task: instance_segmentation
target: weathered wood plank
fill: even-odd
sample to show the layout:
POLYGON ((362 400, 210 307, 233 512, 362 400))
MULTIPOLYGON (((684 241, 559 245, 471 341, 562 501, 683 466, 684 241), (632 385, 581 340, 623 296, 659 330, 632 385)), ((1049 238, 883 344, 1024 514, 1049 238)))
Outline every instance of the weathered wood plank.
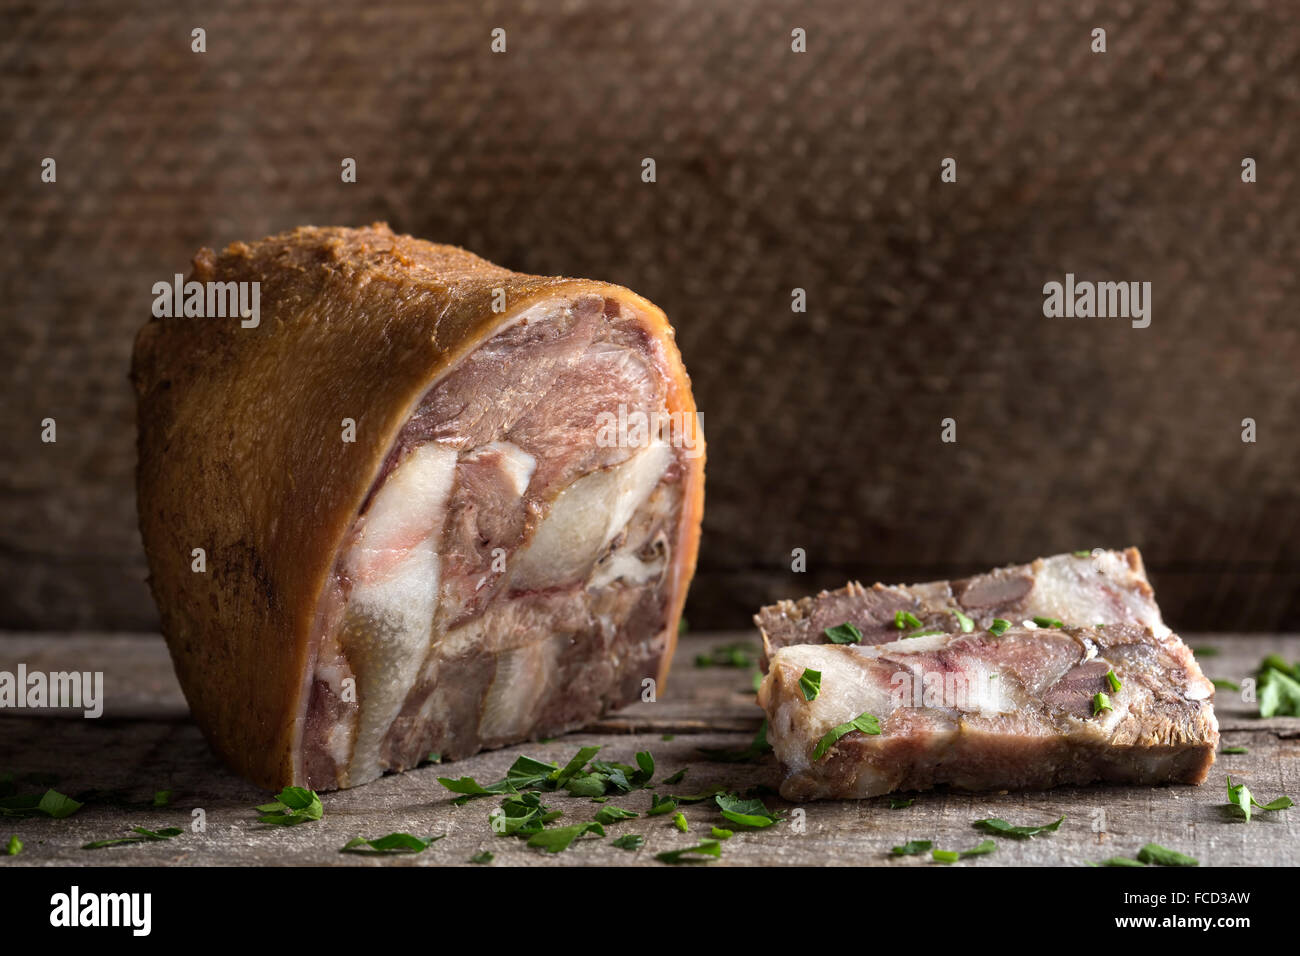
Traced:
MULTIPOLYGON (((759 721, 747 668, 694 668, 693 658, 716 644, 755 639, 743 634, 695 634, 682 640, 678 667, 659 701, 628 707, 587 731, 384 778, 361 788, 324 795, 325 820, 291 829, 264 827, 251 809, 266 795, 226 771, 208 751, 185 709, 161 640, 151 635, 9 635, 0 637, 0 669, 12 670, 19 660, 37 670, 84 669, 105 671, 106 713, 100 720, 27 711, 0 711, 0 772, 14 772, 23 790, 40 788, 25 775, 53 775, 62 793, 98 792, 78 814, 63 820, 0 819, 0 839, 14 833, 27 844, 23 854, 0 865, 177 864, 457 865, 485 848, 497 855, 494 863, 542 866, 655 864, 654 853, 691 844, 724 822, 711 802, 683 806, 691 833, 676 831, 669 816, 640 818, 606 827, 610 837, 631 831, 647 836, 646 848, 633 854, 592 839, 553 857, 492 834, 487 817, 498 801, 487 797, 456 808, 437 779, 440 774, 498 780, 520 751, 553 762, 566 761, 579 746, 600 744, 608 759, 629 761, 638 749, 655 753, 659 778, 688 767, 683 783, 656 791, 690 794, 721 786, 731 790, 777 785, 780 771, 769 757, 759 765, 715 763, 702 759, 698 748, 741 748, 747 743, 759 721), (377 837, 393 831, 447 835, 421 856, 379 860, 338 853, 352 836, 377 837), (131 826, 188 826, 195 807, 206 813, 207 830, 160 843, 81 851, 87 841, 126 834, 131 826), (175 790, 171 808, 149 807, 154 790, 175 790)), ((1225 812, 1224 775, 1245 781, 1263 799, 1300 792, 1300 719, 1258 720, 1240 697, 1222 691, 1218 705, 1225 746, 1247 746, 1246 755, 1223 755, 1204 787, 1084 787, 1032 793, 969 794, 945 791, 917 794, 911 808, 890 811, 887 799, 795 805, 770 797, 767 806, 787 812, 787 822, 766 831, 736 834, 715 864, 931 865, 925 857, 894 859, 888 849, 909 839, 931 839, 940 848, 967 849, 984 838, 970 826, 980 817, 999 816, 1021 824, 1068 816, 1059 833, 1029 841, 999 840, 997 853, 957 865, 1072 865, 1113 855, 1129 855, 1151 840, 1199 857, 1203 865, 1282 865, 1300 863, 1300 810, 1260 815, 1246 825, 1225 812)), ((1209 675, 1241 680, 1269 651, 1300 659, 1300 638, 1197 634, 1189 643, 1221 650, 1202 661, 1209 675)), ((571 823, 590 818, 600 805, 560 793, 547 799, 571 823)), ((642 813, 649 807, 650 792, 641 791, 612 802, 642 813)))

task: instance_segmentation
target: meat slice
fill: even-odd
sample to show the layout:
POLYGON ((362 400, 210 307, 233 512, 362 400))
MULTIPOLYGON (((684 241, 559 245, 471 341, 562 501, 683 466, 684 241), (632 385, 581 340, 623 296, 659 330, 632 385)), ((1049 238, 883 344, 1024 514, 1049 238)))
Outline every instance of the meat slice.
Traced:
POLYGON ((213 746, 235 769, 262 786, 348 787, 419 764, 432 750, 452 759, 532 737, 562 734, 638 697, 646 680, 665 680, 697 551, 703 492, 703 441, 684 368, 662 311, 625 289, 593 281, 529 277, 498 268, 459 249, 425 243, 376 226, 365 229, 306 229, 196 257, 192 282, 259 282, 260 324, 214 319, 154 319, 138 336, 132 374, 139 400, 141 525, 163 629, 192 711, 213 746), (191 571, 193 548, 206 549, 207 571, 191 571))
POLYGON ((877 645, 790 645, 775 652, 758 697, 768 719, 768 739, 787 772, 780 791, 789 800, 870 797, 898 790, 925 790, 941 784, 966 790, 1042 788, 1099 781, 1130 784, 1199 783, 1205 779, 1217 749, 1218 729, 1212 706, 1213 686, 1203 675, 1189 650, 1174 633, 1128 624, 1099 627, 1011 628, 1000 635, 984 630, 905 639, 877 645), (865 714, 878 720, 879 734, 853 729, 836 738, 843 725, 865 714), (806 669, 820 672, 820 692, 809 702, 799 682, 806 669), (1105 694, 1111 709, 1098 709, 1098 694, 1105 694))
POLYGON ((1075 624, 1126 623, 1150 627, 1159 635, 1167 632, 1137 548, 1058 555, 957 580, 897 586, 849 584, 843 588, 795 601, 783 601, 761 609, 754 619, 761 632, 764 646, 763 668, 773 652, 788 645, 827 643, 826 629, 850 622, 862 633, 861 644, 887 643, 910 631, 961 631, 961 619, 953 612, 958 610, 982 629, 998 618, 1017 623, 1040 616, 1075 624), (900 632, 897 616, 901 611, 916 617, 921 625, 908 624, 900 632))

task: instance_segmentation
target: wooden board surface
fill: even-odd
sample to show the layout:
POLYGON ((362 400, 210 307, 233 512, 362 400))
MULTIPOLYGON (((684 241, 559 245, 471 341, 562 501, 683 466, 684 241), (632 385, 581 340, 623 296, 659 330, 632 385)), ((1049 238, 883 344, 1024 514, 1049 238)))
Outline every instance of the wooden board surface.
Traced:
MULTIPOLYGON (((691 832, 679 833, 670 816, 644 817, 653 793, 695 794, 719 786, 734 790, 779 784, 780 770, 771 756, 756 764, 717 763, 701 758, 700 748, 743 748, 762 719, 751 693, 753 668, 695 667, 695 658, 718 645, 758 641, 753 633, 692 634, 683 639, 670 684, 657 702, 636 704, 607 717, 586 731, 387 777, 354 790, 324 794, 325 819, 293 828, 264 827, 253 810, 267 795, 226 771, 207 749, 185 706, 162 641, 155 635, 0 635, 0 669, 104 671, 104 716, 90 720, 61 711, 0 710, 0 774, 12 773, 21 792, 43 789, 48 778, 63 793, 86 796, 86 806, 65 820, 0 818, 0 846, 14 833, 26 844, 20 857, 0 857, 0 865, 283 865, 461 865, 483 849, 495 853, 494 865, 659 865, 653 854, 692 845, 724 822, 710 801, 682 807, 691 832), (609 838, 629 832, 646 836, 645 848, 631 853, 592 838, 553 856, 492 833, 488 817, 499 801, 487 798, 456 807, 437 777, 469 775, 482 781, 499 780, 519 753, 563 763, 581 746, 599 744, 602 758, 630 763, 636 750, 650 750, 658 763, 657 779, 687 767, 683 782, 610 801, 644 815, 606 828, 609 838), (446 836, 421 855, 377 860, 338 852, 354 836, 373 838, 395 831, 446 836), (127 835, 132 826, 188 828, 172 841, 86 851, 88 841, 127 835), (155 790, 175 791, 171 807, 150 807, 155 790), (196 807, 206 816, 205 832, 187 832, 196 807)), ((736 833, 714 864, 934 866, 927 857, 892 858, 888 848, 911 839, 931 840, 937 848, 964 850, 984 839, 970 824, 981 817, 1001 817, 1019 824, 1047 822, 1065 813, 1067 820, 1056 834, 1025 841, 999 840, 996 853, 960 862, 957 866, 1071 865, 1134 852, 1151 840, 1197 857, 1203 865, 1293 865, 1300 861, 1300 810, 1259 814, 1247 825, 1226 811, 1225 774, 1246 783, 1263 802, 1284 793, 1300 799, 1300 718, 1258 719, 1238 695, 1221 690, 1216 707, 1225 746, 1245 746, 1246 755, 1221 755, 1203 787, 1075 787, 1043 792, 973 794, 945 791, 916 794, 912 807, 890 811, 888 799, 796 804, 765 796, 768 807, 786 812, 786 822, 764 831, 736 833)), ((1199 657, 1207 675, 1241 681, 1267 652, 1300 659, 1300 636, 1199 634, 1187 638, 1193 648, 1216 647, 1220 653, 1199 657)), ((590 818, 600 805, 561 793, 546 799, 573 824, 590 818)))

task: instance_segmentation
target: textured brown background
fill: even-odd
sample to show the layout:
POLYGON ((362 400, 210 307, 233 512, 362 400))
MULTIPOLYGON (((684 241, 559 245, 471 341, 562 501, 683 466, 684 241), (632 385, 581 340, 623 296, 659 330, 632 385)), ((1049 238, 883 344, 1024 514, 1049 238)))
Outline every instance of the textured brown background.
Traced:
POLYGON ((1172 624, 1187 629, 1293 628, 1300 608, 1297 255, 1300 238, 1300 7, 1280 2, 1125 3, 781 3, 765 0, 553 3, 4 3, 0 34, 0 312, 5 350, 0 477, 0 627, 147 628, 154 623, 133 511, 133 406, 125 376, 134 330, 148 318, 151 283, 186 270, 193 251, 304 224, 360 224, 384 218, 397 230, 464 246, 513 269, 617 280, 660 303, 674 320, 711 441, 705 545, 688 615, 696 625, 742 626, 757 603, 858 577, 917 579, 1093 545, 1141 545, 1172 624), (1153 325, 1140 331, 1119 320, 1045 320, 1040 287, 1070 270, 1084 278, 1153 282, 1153 325), (1089 52, 1091 27, 1108 28, 1109 53, 1089 52), (791 548, 808 549, 809 573, 788 572, 791 548), (939 162, 956 156, 960 182, 940 184, 939 162), (1258 159, 1260 182, 1240 183, 1241 157, 1258 159), (959 443, 940 444, 940 419, 957 418, 959 443), (489 53, 489 31, 507 28, 509 53, 489 53), (58 444, 40 444, 39 421, 58 419, 58 444), (342 157, 358 159, 359 182, 339 182, 342 157), (42 157, 58 160, 58 184, 39 182, 42 157), (790 289, 808 289, 808 314, 790 312, 790 289), (192 27, 208 29, 208 53, 189 52, 192 27), (1239 441, 1244 416, 1259 421, 1258 445, 1239 441), (789 52, 794 26, 808 30, 809 53, 789 52), (658 183, 640 183, 640 160, 657 159, 658 183))

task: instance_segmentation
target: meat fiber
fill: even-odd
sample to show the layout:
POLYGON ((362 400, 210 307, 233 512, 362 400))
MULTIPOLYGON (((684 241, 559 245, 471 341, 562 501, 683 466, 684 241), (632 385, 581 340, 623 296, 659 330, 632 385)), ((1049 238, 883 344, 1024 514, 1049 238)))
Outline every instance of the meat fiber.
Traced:
POLYGON ((1219 732, 1212 707, 1213 688, 1179 638, 1164 624, 1139 553, 1133 549, 1057 555, 955 581, 903 586, 851 584, 840 590, 761 609, 755 619, 763 633, 767 673, 758 698, 769 719, 768 740, 787 771, 781 792, 789 799, 863 797, 944 784, 963 789, 1041 788, 1098 781, 1138 783, 1201 782, 1213 761, 1219 732), (806 671, 820 673, 820 688, 811 701, 799 681, 806 671), (832 643, 826 629, 849 642, 856 636, 843 625, 851 623, 861 636, 856 643, 832 643), (880 734, 842 727, 866 714, 860 726, 880 734))
POLYGON ((663 312, 626 289, 593 281, 529 277, 501 269, 459 249, 425 243, 376 226, 361 230, 309 228, 195 257, 194 282, 260 282, 260 323, 200 318, 154 319, 138 335, 132 372, 139 401, 139 500, 141 525, 164 634, 195 717, 214 747, 234 769, 263 786, 349 787, 417 764, 433 750, 448 758, 576 728, 666 678, 697 549, 703 497, 703 441, 685 372, 663 312), (206 571, 193 570, 191 553, 205 548, 206 571))
POLYGON ((898 790, 925 790, 941 784, 961 789, 1035 789, 1097 781, 1134 784, 1202 783, 1214 759, 1219 734, 1212 706, 1213 688, 1177 635, 1129 624, 1113 624, 1100 627, 1011 628, 999 635, 983 629, 899 640, 879 645, 790 645, 774 653, 758 699, 768 718, 768 739, 787 772, 780 791, 788 800, 870 797, 898 790), (819 691, 811 701, 799 681, 808 669, 820 673, 819 691), (860 730, 843 726, 864 716, 860 730))
POLYGON ((826 630, 849 622, 860 630, 863 644, 885 643, 911 631, 960 631, 962 624, 955 610, 972 619, 982 629, 998 618, 1017 623, 1038 616, 1075 624, 1126 623, 1151 627, 1158 635, 1167 632, 1137 549, 1058 555, 957 580, 895 586, 876 584, 869 588, 856 583, 795 602, 785 601, 761 609, 755 618, 764 642, 763 669, 772 653, 789 644, 827 643, 826 630), (912 614, 920 624, 901 624, 899 614, 912 614))

